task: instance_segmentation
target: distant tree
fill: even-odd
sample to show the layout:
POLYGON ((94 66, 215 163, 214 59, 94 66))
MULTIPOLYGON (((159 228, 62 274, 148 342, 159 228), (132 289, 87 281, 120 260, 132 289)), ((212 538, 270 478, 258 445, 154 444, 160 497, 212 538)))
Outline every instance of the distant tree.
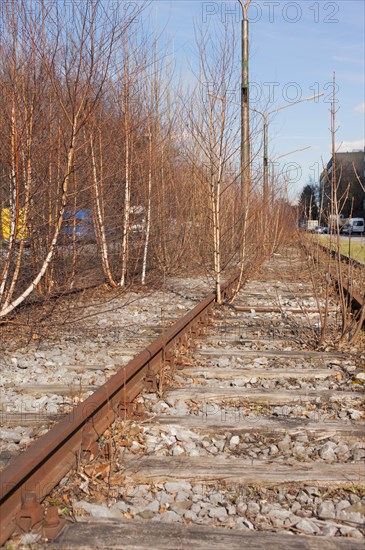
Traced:
POLYGON ((300 198, 299 203, 299 207, 300 217, 303 219, 318 219, 317 189, 315 183, 308 183, 303 189, 300 198))

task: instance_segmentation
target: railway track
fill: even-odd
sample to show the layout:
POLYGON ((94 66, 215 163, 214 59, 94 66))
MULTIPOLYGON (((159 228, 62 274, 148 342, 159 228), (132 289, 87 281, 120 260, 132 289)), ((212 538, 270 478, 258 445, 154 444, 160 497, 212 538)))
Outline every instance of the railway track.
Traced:
MULTIPOLYGON (((339 258, 345 264, 349 264, 360 269, 364 269, 365 265, 364 262, 361 262, 352 258, 351 257, 344 254, 338 252, 334 249, 332 249, 328 246, 323 245, 317 241, 316 245, 319 249, 328 254, 334 259, 339 258)), ((335 244, 336 242, 336 237, 334 240, 335 244)))
POLYGON ((333 260, 333 271, 332 276, 334 285, 339 289, 341 284, 335 274, 339 270, 335 267, 340 259, 341 264, 346 268, 343 273, 343 286, 346 294, 349 300, 352 304, 353 311, 359 311, 364 301, 365 295, 364 289, 365 281, 365 264, 317 242, 314 246, 314 255, 317 262, 322 261, 329 257, 333 260), (320 259, 318 252, 321 252, 322 259, 320 259))
MULTIPOLYGON (((14 459, 2 474, 2 542, 15 531, 33 529, 34 536, 59 537, 52 545, 61 548, 117 547, 122 548, 185 548, 193 543, 196 548, 221 548, 228 544, 233 548, 266 548, 270 545, 285 548, 362 548, 365 499, 360 490, 364 480, 365 442, 361 424, 364 356, 355 358, 331 350, 316 352, 308 344, 318 328, 318 311, 300 257, 292 252, 287 256, 273 256, 260 279, 249 282, 232 305, 213 310, 215 295, 210 295, 98 389, 35 444, 14 459), (59 534, 64 522, 60 511, 75 519, 59 534)), ((337 304, 330 303, 329 325, 336 326, 337 304)), ((228 296, 233 281, 224 288, 228 296)))
POLYGON ((181 283, 177 278, 164 292, 147 292, 112 293, 98 290, 76 297, 69 297, 62 311, 56 308, 53 318, 46 322, 46 334, 29 345, 25 342, 16 343, 13 350, 8 349, 1 355, 2 389, 0 404, 0 469, 5 467, 12 458, 21 452, 59 420, 76 405, 87 398, 139 352, 185 312, 189 311, 208 291, 202 280, 181 283))
POLYGON ((364 329, 365 325, 365 313, 363 305, 365 301, 365 264, 317 242, 317 243, 309 243, 309 247, 304 245, 307 254, 313 254, 316 263, 327 265, 327 273, 332 284, 338 293, 343 295, 347 303, 348 308, 352 315, 364 329), (339 270, 341 265, 341 273, 339 270))

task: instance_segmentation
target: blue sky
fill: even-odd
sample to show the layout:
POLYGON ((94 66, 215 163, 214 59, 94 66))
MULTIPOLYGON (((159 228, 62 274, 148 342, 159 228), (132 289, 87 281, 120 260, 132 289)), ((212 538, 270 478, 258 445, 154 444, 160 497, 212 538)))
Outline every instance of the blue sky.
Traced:
MULTIPOLYGON (((259 108, 271 110, 301 98, 324 92, 325 96, 317 100, 293 106, 272 116, 270 123, 270 155, 272 159, 311 145, 310 149, 283 157, 278 162, 276 170, 288 170, 288 163, 295 163, 290 173, 291 183, 291 197, 295 196, 308 181, 310 175, 317 179, 322 166, 322 161, 327 162, 331 155, 330 149, 329 116, 332 74, 335 70, 338 88, 337 141, 341 151, 359 149, 364 146, 364 123, 365 103, 364 80, 364 41, 365 3, 361 0, 313 0, 281 1, 252 0, 249 10, 250 28, 250 80, 252 84, 251 98, 262 97, 251 105, 259 108)), ((240 31, 240 7, 237 1, 165 0, 153 0, 152 11, 153 24, 159 29, 165 29, 173 41, 175 54, 176 72, 182 74, 184 81, 193 80, 189 66, 195 63, 195 44, 194 21, 203 25, 220 25, 226 19, 234 22, 238 38, 240 31)))

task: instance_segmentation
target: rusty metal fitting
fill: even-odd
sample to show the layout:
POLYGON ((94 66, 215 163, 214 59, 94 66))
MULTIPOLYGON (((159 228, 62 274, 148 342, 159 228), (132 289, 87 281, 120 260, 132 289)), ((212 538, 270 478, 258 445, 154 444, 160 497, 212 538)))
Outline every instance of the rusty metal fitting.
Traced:
POLYGON ((35 493, 26 493, 23 501, 23 505, 21 509, 16 516, 16 524, 19 529, 24 532, 29 532, 33 528, 39 526, 43 518, 43 508, 37 499, 35 493))
POLYGON ((172 367, 174 366, 175 360, 175 354, 170 350, 166 350, 164 351, 163 360, 165 364, 167 363, 172 367))
POLYGON ((131 401, 129 401, 128 396, 126 401, 121 401, 118 405, 118 416, 123 419, 131 415, 133 410, 133 405, 131 401))
POLYGON ((47 539, 52 540, 56 538, 60 533, 66 524, 66 520, 59 517, 58 508, 56 507, 51 507, 46 511, 42 526, 42 536, 47 539))
POLYGON ((152 367, 151 368, 150 364, 146 372, 144 380, 145 387, 147 391, 153 393, 156 391, 157 387, 157 380, 156 375, 152 367))
POLYGON ((144 416, 145 414, 144 408, 142 403, 138 402, 140 403, 136 403, 133 411, 133 415, 140 417, 144 416))

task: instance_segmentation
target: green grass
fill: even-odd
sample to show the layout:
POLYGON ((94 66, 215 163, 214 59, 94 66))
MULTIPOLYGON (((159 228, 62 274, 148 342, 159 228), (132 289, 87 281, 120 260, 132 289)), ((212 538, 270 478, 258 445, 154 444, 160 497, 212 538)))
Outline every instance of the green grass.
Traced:
MULTIPOLYGON (((353 259, 365 264, 365 239, 362 238, 360 239, 357 238, 353 240, 346 240, 340 239, 340 253, 353 259)), ((329 247, 330 243, 330 237, 327 235, 318 235, 314 237, 319 240, 317 241, 321 244, 329 247)), ((337 250, 337 236, 332 236, 331 248, 337 250)))

